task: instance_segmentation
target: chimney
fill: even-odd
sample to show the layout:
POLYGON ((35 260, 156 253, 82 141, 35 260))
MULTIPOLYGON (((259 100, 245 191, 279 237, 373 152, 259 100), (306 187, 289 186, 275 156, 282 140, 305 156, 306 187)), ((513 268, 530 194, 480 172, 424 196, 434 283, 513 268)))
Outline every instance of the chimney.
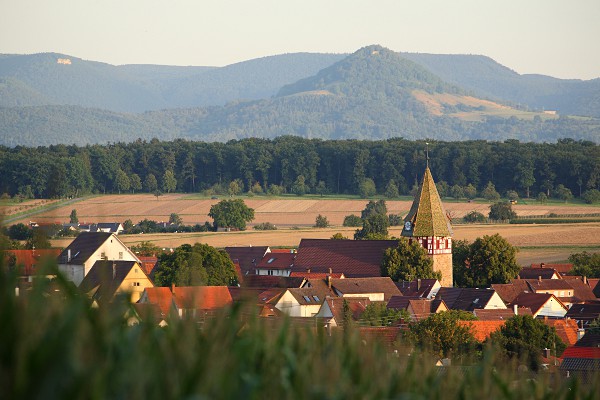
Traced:
POLYGON ((330 290, 332 287, 332 280, 331 275, 328 275, 327 279, 328 281, 328 286, 330 290))
POLYGON ((331 276, 332 272, 332 268, 329 268, 329 273, 331 276))
POLYGON ((421 287, 421 279, 417 279, 417 291, 419 291, 421 287))
POLYGON ((513 311, 515 315, 518 315, 518 306, 519 305, 515 304, 513 306, 513 311))
POLYGON ((541 275, 539 275, 538 278, 538 282, 541 283, 542 279, 541 275))
POLYGON ((540 266, 540 268, 544 268, 545 267, 545 263, 541 263, 540 266))
POLYGON ((112 265, 112 269, 113 281, 116 277, 116 262, 113 261, 112 265))
POLYGON ((171 286, 172 292, 173 293, 174 293, 176 285, 174 284, 176 283, 172 283, 172 288, 171 286))
POLYGON ((589 285, 588 282, 587 277, 585 276, 583 276, 583 283, 587 285, 589 285))
POLYGON ((550 356, 550 349, 546 348, 544 348, 543 351, 543 355, 545 358, 549 358, 550 356))
POLYGON ((71 249, 67 249, 67 262, 70 262, 71 260, 71 249))
POLYGON ((309 274, 311 273, 311 269, 309 268, 307 268, 307 272, 306 270, 307 274, 309 274))

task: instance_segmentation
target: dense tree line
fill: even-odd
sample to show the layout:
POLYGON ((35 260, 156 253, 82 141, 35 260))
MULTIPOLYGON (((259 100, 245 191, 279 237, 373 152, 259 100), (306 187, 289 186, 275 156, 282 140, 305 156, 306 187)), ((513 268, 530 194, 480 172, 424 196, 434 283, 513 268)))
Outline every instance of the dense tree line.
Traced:
MULTIPOLYGON (((48 198, 77 196, 88 193, 193 192, 240 194, 245 192, 279 194, 284 192, 359 194, 367 187, 382 195, 408 194, 421 177, 425 166, 425 142, 399 138, 377 141, 305 139, 291 136, 284 136, 272 140, 254 138, 211 143, 180 140, 164 141, 159 140, 80 146, 53 145, 46 147, 0 147, 0 192, 13 196, 48 198)), ((486 196, 492 183, 494 191, 504 196, 509 190, 523 197, 535 197, 541 192, 549 196, 559 196, 566 188, 576 197, 584 196, 587 191, 600 189, 600 147, 592 142, 564 139, 554 143, 524 143, 514 140, 500 142, 478 141, 450 142, 430 141, 430 167, 442 196, 469 197, 476 193, 486 196)))

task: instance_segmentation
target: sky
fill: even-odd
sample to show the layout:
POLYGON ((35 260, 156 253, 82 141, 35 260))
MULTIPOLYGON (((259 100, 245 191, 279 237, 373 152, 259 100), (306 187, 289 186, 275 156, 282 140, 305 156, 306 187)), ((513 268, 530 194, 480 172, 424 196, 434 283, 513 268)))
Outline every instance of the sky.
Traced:
POLYGON ((411 0, 84 0, 0 0, 0 54, 26 54, 52 52, 115 65, 128 64, 142 64, 220 66, 271 55, 300 52, 323 53, 351 53, 364 46, 378 44, 395 51, 443 54, 476 54, 485 55, 521 74, 536 73, 562 78, 592 79, 600 77, 600 0, 501 0, 411 0))

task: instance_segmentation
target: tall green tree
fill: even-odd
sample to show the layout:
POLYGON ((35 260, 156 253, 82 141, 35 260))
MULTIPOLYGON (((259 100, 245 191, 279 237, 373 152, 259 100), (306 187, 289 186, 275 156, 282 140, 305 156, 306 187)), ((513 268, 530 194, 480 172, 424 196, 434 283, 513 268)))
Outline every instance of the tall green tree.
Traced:
POLYGON ((388 276, 395 281, 411 281, 415 279, 442 279, 441 272, 437 271, 433 271, 433 262, 421 245, 416 240, 411 242, 405 237, 399 239, 397 248, 387 248, 382 259, 381 272, 382 276, 388 276))
POLYGON ((153 193, 158 190, 158 183, 156 178, 154 174, 150 173, 148 174, 147 174, 145 179, 144 182, 144 186, 145 190, 149 193, 153 193))
POLYGON ((141 190, 142 188, 142 184, 141 179, 139 175, 135 173, 132 173, 129 178, 130 178, 130 188, 134 194, 136 190, 141 190))
POLYGON ((521 268, 516 259, 517 248, 511 245, 508 241, 498 234, 486 235, 477 239, 471 244, 464 242, 455 242, 453 250, 453 274, 455 281, 455 285, 463 287, 488 287, 492 284, 501 283, 508 283, 517 277, 521 268))
POLYGON ((76 209, 72 209, 71 213, 70 214, 70 223, 73 224, 77 224, 79 221, 77 214, 77 213, 76 209))
POLYGON ((169 170, 166 170, 163 176, 162 185, 163 190, 168 193, 174 192, 176 189, 177 185, 177 181, 173 171, 169 170))
POLYGON ((492 220, 498 220, 502 221, 509 220, 516 218, 517 216, 516 212, 513 211, 511 203, 505 201, 503 202, 499 202, 494 204, 490 206, 490 211, 488 217, 492 220))
POLYGON ((123 191, 124 192, 129 190, 131 185, 130 184, 130 179, 128 175, 122 170, 118 168, 115 179, 115 183, 114 185, 117 190, 119 194, 123 191))
POLYGON ((223 200, 212 206, 208 215, 210 217, 214 220, 213 224, 215 231, 219 228, 233 228, 243 230, 246 228, 246 223, 251 222, 254 218, 254 210, 246 205, 242 199, 233 199, 229 200, 223 200))
POLYGON ((544 349, 550 349, 553 356, 560 356, 566 347, 564 343, 557 334, 555 328, 547 325, 541 320, 536 319, 529 315, 517 315, 507 320, 505 324, 497 331, 491 334, 489 341, 506 357, 510 359, 515 359, 528 363, 529 367, 534 370, 538 370, 541 365, 541 357, 544 349))

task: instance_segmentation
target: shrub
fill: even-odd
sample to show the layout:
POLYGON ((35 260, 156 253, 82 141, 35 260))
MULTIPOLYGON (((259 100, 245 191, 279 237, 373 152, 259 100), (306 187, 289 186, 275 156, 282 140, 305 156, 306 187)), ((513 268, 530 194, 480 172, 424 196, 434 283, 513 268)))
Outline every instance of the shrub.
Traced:
POLYGON ((591 189, 584 192, 582 196, 585 202, 589 204, 600 203, 600 191, 596 189, 591 189))
POLYGON ((345 217, 343 222, 343 226, 348 227, 358 227, 362 226, 362 220, 359 216, 352 214, 345 217))
POLYGON ((512 210, 512 205, 508 202, 499 202, 490 206, 490 210, 489 217, 492 220, 510 220, 516 218, 517 214, 512 210))
POLYGON ((389 222, 390 226, 398 226, 403 224, 403 220, 400 214, 389 214, 388 219, 389 217, 389 222))
POLYGON ((269 222, 265 222, 255 225, 254 228, 256 230, 277 230, 277 227, 273 224, 269 222))
POLYGON ((329 226, 329 222, 327 218, 326 217, 319 214, 316 218, 315 223, 315 227, 320 228, 325 228, 329 226))
POLYGON ((463 217, 463 220, 468 223, 478 223, 485 222, 486 218, 483 214, 477 211, 471 211, 463 217))

